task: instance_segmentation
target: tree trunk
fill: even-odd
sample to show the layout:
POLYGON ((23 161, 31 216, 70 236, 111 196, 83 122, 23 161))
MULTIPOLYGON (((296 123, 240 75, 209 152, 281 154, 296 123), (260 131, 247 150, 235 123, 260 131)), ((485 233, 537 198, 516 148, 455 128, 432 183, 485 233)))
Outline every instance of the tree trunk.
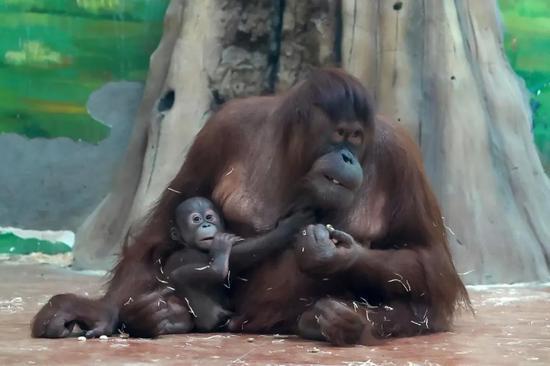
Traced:
POLYGON ((209 2, 173 0, 169 6, 165 18, 163 36, 157 49, 151 57, 149 74, 127 154, 111 192, 77 231, 74 251, 76 268, 111 268, 131 223, 144 215, 150 205, 155 201, 182 163, 186 149, 199 129, 209 109, 209 90, 207 86, 206 70, 218 66, 209 61, 220 59, 220 49, 214 41, 222 32, 219 19, 220 12, 209 2))
POLYGON ((343 66, 362 80, 375 95, 381 113, 391 116, 406 125, 421 146, 427 171, 445 213, 450 242, 459 271, 471 273, 463 277, 467 283, 481 283, 528 281, 549 278, 548 263, 550 251, 550 182, 544 173, 535 149, 530 129, 531 114, 525 89, 510 67, 503 51, 497 4, 493 1, 406 1, 400 7, 388 1, 367 2, 344 0, 343 23, 343 66))
POLYGON ((74 262, 81 267, 109 267, 130 224, 141 217, 164 189, 183 161, 186 149, 212 109, 227 99, 285 89, 306 76, 311 67, 338 63, 360 79, 374 95, 381 113, 391 116, 406 126, 421 146, 428 174, 445 212, 451 245, 459 271, 469 273, 463 277, 469 283, 515 282, 549 278, 550 226, 544 223, 550 216, 550 183, 540 164, 529 128, 531 117, 527 96, 522 84, 510 68, 503 51, 497 4, 493 1, 456 1, 424 0, 396 1, 320 0, 304 2, 295 0, 279 1, 210 0, 205 2, 173 0, 167 12, 163 39, 151 60, 151 69, 128 155, 111 193, 78 231, 74 262))
POLYGON ((244 0, 216 0, 198 1, 172 0, 166 12, 163 36, 150 61, 150 70, 144 94, 125 161, 110 193, 77 231, 74 252, 74 268, 111 268, 119 252, 128 230, 134 229, 132 224, 142 218, 177 172, 194 137, 217 104, 238 96, 264 94, 272 91, 274 62, 274 46, 279 42, 274 37, 280 27, 282 2, 266 0, 251 2, 244 0))

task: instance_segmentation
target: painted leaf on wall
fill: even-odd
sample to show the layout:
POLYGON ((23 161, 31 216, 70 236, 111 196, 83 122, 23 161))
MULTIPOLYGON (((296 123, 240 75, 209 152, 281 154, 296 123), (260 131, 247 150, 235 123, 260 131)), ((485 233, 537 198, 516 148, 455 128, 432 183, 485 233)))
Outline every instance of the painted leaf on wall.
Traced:
POLYGON ((546 172, 550 172, 550 2, 546 0, 499 0, 499 4, 503 17, 505 29, 505 48, 512 67, 524 80, 532 96, 531 103, 533 110, 533 130, 535 141, 540 153, 546 172))
POLYGON ((86 101, 91 92, 107 82, 114 80, 143 80, 147 72, 149 57, 156 46, 162 32, 162 19, 169 0, 3 0, 0 4, 0 133, 17 133, 31 138, 38 137, 52 138, 63 137, 95 143, 107 137, 111 128, 93 119, 86 112, 86 101))

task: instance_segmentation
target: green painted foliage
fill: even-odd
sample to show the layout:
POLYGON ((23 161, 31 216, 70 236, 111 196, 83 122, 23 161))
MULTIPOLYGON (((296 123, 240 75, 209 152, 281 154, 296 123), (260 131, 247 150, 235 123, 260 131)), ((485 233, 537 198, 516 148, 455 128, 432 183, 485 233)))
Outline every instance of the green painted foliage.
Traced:
MULTIPOLYGON (((85 107, 86 101, 92 91, 111 80, 143 80, 147 71, 149 56, 156 46, 162 32, 162 18, 169 0, 2 0, 0 4, 0 133, 13 132, 29 137, 64 137, 96 143, 107 137, 111 128, 89 117, 85 107)), ((533 95, 532 104, 534 111, 534 138, 548 169, 550 169, 550 0, 499 0, 506 30, 505 47, 513 68, 523 78, 533 95)))
POLYGON ((87 113, 85 105, 90 93, 108 81, 117 80, 143 80, 147 72, 149 57, 155 48, 162 33, 162 21, 168 0, 2 0, 0 4, 0 133, 14 132, 29 137, 67 137, 92 143, 96 143, 107 137, 110 131, 109 127, 91 118, 87 113))
POLYGON ((21 238, 11 233, 0 233, 0 253, 17 254, 28 254, 36 252, 47 254, 53 254, 70 252, 71 248, 67 244, 60 242, 52 242, 43 240, 28 238, 21 238))
POLYGON ((550 172, 550 0, 499 0, 499 4, 503 17, 505 29, 505 48, 511 64, 515 71, 525 80, 527 87, 532 94, 531 104, 533 109, 533 128, 534 138, 547 172, 550 172))

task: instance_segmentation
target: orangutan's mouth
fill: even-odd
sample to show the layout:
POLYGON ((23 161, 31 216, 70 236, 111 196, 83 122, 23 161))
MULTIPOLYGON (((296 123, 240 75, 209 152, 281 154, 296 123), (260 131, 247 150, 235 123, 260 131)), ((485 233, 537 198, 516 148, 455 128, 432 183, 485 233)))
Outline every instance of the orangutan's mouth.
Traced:
POLYGON ((343 186, 341 182, 336 179, 325 174, 324 177, 329 181, 334 184, 339 186, 343 186))

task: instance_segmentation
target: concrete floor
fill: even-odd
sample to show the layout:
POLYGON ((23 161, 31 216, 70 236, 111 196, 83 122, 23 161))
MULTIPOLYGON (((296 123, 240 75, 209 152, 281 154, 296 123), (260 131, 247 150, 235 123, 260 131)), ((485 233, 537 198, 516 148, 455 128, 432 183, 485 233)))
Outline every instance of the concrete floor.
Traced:
POLYGON ((29 321, 40 306, 53 294, 70 291, 81 294, 95 294, 100 290, 101 277, 83 274, 49 265, 0 263, 0 365, 142 365, 147 364, 170 365, 299 365, 310 364, 359 366, 388 365, 550 365, 550 285, 527 286, 483 287, 469 288, 477 313, 475 318, 467 313, 458 318, 454 332, 428 336, 395 340, 383 346, 370 347, 334 348, 321 343, 303 341, 290 337, 216 334, 167 336, 156 340, 110 338, 106 340, 79 341, 75 338, 58 340, 31 339, 29 335, 29 321))

